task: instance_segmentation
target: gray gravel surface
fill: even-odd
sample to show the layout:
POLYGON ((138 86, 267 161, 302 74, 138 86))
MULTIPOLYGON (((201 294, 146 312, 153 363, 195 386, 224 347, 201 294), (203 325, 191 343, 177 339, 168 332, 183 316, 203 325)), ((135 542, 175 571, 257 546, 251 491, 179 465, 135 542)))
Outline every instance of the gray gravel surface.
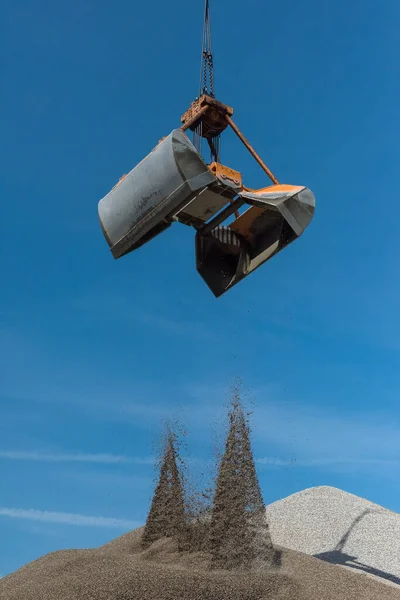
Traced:
POLYGON ((338 489, 326 486, 310 488, 273 503, 266 508, 266 514, 273 542, 282 546, 321 558, 329 562, 346 566, 359 572, 377 576, 388 582, 400 584, 400 514, 390 511, 364 499, 338 489))

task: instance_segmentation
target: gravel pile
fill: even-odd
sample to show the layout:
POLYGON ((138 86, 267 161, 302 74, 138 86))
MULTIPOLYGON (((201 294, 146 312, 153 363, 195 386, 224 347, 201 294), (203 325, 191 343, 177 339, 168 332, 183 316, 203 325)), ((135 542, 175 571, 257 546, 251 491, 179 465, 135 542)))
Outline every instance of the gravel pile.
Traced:
POLYGON ((364 499, 338 489, 324 486, 307 489, 271 504, 265 508, 273 543, 317 557, 328 562, 345 566, 358 571, 379 577, 384 581, 400 585, 400 515, 364 499))
POLYGON ((7 600, 400 600, 397 589, 295 551, 282 550, 282 567, 275 572, 259 573, 210 570, 206 566, 211 558, 205 553, 180 554, 171 539, 159 540, 143 552, 140 539, 142 531, 133 531, 105 546, 92 550, 69 550, 52 553, 25 566, 14 573, 0 580, 0 600, 7 600))

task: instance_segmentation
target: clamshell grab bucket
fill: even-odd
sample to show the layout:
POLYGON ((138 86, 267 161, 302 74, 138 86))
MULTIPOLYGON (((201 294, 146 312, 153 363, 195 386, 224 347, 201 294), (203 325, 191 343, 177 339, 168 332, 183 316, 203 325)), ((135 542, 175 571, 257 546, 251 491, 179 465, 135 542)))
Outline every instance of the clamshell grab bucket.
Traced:
POLYGON ((300 236, 312 220, 315 207, 314 194, 304 186, 282 185, 240 130, 233 119, 234 109, 216 99, 205 86, 202 93, 181 116, 182 125, 160 141, 156 147, 103 197, 98 204, 98 215, 102 231, 113 256, 117 259, 139 248, 167 229, 175 222, 194 228, 196 264, 197 271, 215 296, 219 297, 300 236), (229 127, 246 148, 274 185, 254 191, 244 185, 241 172, 220 162, 220 136, 229 127), (210 152, 210 163, 206 165, 203 148, 210 152), (190 131, 193 135, 193 144, 187 136, 190 131))
POLYGON ((118 258, 142 245, 169 227, 178 213, 199 193, 217 180, 183 131, 175 129, 101 200, 98 205, 98 213, 102 230, 114 258, 118 258))
POLYGON ((200 231, 196 233, 195 245, 197 270, 216 297, 220 296, 300 236, 312 219, 315 206, 314 196, 308 188, 300 186, 274 185, 261 190, 241 192, 238 196, 252 206, 228 226, 219 226, 205 234, 200 231))

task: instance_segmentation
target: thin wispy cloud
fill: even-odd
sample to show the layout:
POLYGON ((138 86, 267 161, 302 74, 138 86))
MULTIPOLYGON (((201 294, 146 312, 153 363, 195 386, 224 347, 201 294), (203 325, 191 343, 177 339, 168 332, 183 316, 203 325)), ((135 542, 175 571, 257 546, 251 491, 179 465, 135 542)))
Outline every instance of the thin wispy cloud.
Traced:
POLYGON ((342 466, 354 466, 355 468, 372 466, 371 467, 379 466, 384 467, 400 467, 400 459, 387 459, 365 458, 345 458, 347 457, 309 459, 309 460, 293 458, 287 459, 268 457, 255 458, 255 463, 262 465, 280 467, 299 467, 303 468, 308 467, 312 468, 317 467, 342 466))
POLYGON ((23 519, 31 521, 39 521, 49 523, 55 523, 65 525, 92 527, 104 527, 124 529, 133 529, 142 526, 143 523, 137 521, 98 516, 90 516, 72 513, 36 510, 37 509, 27 509, 0 507, 0 516, 16 519, 23 519))
MULTIPOLYGON (((157 460, 155 457, 133 457, 121 455, 106 454, 74 453, 51 453, 31 451, 0 451, 0 459, 5 459, 21 461, 54 462, 72 462, 106 464, 125 464, 148 465, 155 465, 157 460)), ((265 456, 263 457, 255 458, 255 462, 260 465, 278 467, 313 467, 345 465, 364 466, 377 466, 400 467, 400 459, 358 458, 341 457, 309 459, 287 458, 265 456)), ((200 458, 192 457, 186 457, 185 462, 189 464, 203 464, 204 460, 200 458)))
POLYGON ((155 463, 155 457, 133 457, 121 455, 116 455, 104 453, 54 453, 35 451, 18 451, 4 450, 0 452, 0 459, 4 459, 26 461, 51 462, 73 462, 88 463, 111 464, 126 464, 151 465, 155 463))

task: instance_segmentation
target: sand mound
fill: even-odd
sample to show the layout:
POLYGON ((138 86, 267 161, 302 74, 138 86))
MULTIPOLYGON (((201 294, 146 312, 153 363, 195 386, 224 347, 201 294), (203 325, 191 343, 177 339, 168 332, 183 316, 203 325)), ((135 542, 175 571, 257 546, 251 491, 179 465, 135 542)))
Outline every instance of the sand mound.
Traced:
POLYGON ((172 539, 159 540, 145 550, 141 549, 141 530, 137 530, 95 550, 71 550, 52 553, 27 565, 0 581, 0 600, 264 600, 378 600, 398 600, 398 592, 393 588, 297 552, 282 550, 282 567, 273 571, 252 573, 245 572, 211 571, 207 568, 211 557, 205 553, 178 554, 176 544, 172 539))
POLYGON ((305 490, 273 503, 265 508, 273 543, 317 557, 328 562, 341 565, 380 577, 384 580, 400 584, 400 514, 395 513, 354 495, 332 487, 316 487, 305 490))

